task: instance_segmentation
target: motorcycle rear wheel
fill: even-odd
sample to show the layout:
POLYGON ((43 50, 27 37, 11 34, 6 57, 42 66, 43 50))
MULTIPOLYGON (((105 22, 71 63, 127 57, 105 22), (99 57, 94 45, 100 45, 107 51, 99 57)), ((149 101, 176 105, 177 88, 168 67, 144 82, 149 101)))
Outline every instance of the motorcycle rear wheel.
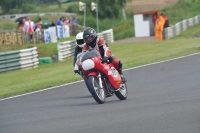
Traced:
POLYGON ((117 99, 123 100, 127 99, 128 95, 128 92, 127 87, 125 82, 124 85, 124 86, 117 91, 116 90, 115 95, 119 98, 117 99))
POLYGON ((105 92, 103 88, 100 88, 99 84, 99 80, 94 76, 89 76, 88 79, 87 84, 88 82, 87 86, 96 102, 100 104, 101 104, 105 103, 106 99, 106 97, 105 92))

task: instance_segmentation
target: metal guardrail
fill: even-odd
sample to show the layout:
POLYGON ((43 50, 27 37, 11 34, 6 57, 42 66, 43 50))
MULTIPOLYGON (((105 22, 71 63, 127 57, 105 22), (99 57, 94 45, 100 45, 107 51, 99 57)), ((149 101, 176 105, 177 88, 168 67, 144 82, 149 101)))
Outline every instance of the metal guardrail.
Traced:
POLYGON ((104 38, 105 39, 107 43, 113 43, 114 42, 114 38, 113 29, 108 29, 110 30, 103 31, 102 33, 98 33, 98 37, 104 38))
MULTIPOLYGON (((61 42, 57 44, 58 54, 58 59, 59 61, 63 61, 64 59, 68 57, 73 56, 74 52, 74 50, 77 44, 76 45, 76 40, 72 40, 72 41, 61 42)), ((111 30, 103 31, 102 33, 98 33, 98 37, 100 37, 104 38, 107 43, 112 43, 114 42, 113 29, 109 29, 111 30)))
POLYGON ((4 15, 2 15, 1 14, 0 19, 8 19, 14 21, 18 18, 20 17, 27 16, 42 16, 40 17, 48 15, 49 16, 60 16, 58 18, 62 16, 76 16, 76 14, 74 13, 58 12, 49 12, 47 13, 33 13, 19 14, 4 15))
POLYGON ((29 48, 21 50, 17 50, 8 52, 0 52, 0 72, 4 72, 13 70, 22 69, 28 69, 35 68, 37 67, 39 63, 38 60, 38 56, 37 47, 32 47, 34 48, 29 48))
POLYGON ((185 20, 182 21, 175 24, 175 25, 164 29, 164 35, 165 39, 170 39, 171 37, 179 35, 180 33, 184 31, 188 28, 192 26, 196 25, 200 23, 200 14, 192 18, 185 20))

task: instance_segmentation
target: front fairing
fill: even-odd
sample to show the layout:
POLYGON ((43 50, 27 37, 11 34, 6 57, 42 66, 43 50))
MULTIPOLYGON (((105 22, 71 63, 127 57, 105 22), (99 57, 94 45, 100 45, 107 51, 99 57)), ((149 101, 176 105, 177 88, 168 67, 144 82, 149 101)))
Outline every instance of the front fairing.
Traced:
POLYGON ((87 51, 82 54, 81 62, 82 62, 88 59, 92 59, 96 57, 101 57, 101 56, 98 50, 94 49, 91 49, 87 51))
POLYGON ((84 72, 86 76, 89 70, 90 72, 91 70, 93 71, 97 69, 98 71, 98 66, 99 66, 101 62, 101 58, 102 58, 98 50, 97 50, 93 48, 94 49, 91 49, 83 53, 81 59, 81 64, 83 72, 83 74, 84 72))

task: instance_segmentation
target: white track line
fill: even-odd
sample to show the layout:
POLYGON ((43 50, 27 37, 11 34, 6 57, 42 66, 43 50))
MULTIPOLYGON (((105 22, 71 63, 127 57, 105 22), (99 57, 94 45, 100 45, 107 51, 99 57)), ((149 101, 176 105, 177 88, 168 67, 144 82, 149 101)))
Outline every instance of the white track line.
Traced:
MULTIPOLYGON (((10 97, 2 99, 0 99, 0 101, 2 101, 15 98, 23 96, 32 94, 45 91, 48 90, 49 90, 60 87, 69 85, 81 82, 84 80, 82 80, 74 82, 61 85, 57 86, 44 89, 28 93, 23 94, 10 97)), ((162 61, 149 64, 139 66, 127 69, 122 70, 125 71, 139 68, 143 67, 157 64, 161 63, 175 60, 191 56, 200 54, 200 53, 196 53, 188 55, 175 58, 167 60, 162 61)))

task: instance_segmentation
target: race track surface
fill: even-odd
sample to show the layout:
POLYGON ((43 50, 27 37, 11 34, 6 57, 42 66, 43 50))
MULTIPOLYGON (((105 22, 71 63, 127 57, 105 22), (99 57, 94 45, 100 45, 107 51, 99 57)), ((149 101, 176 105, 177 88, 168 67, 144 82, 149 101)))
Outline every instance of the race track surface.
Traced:
POLYGON ((0 102, 0 133, 199 133, 200 131, 200 54, 192 56, 157 64, 147 66, 125 71, 124 74, 128 80, 127 84, 129 91, 129 95, 127 100, 123 101, 118 100, 116 96, 107 99, 106 103, 101 105, 97 104, 91 96, 83 82, 78 83, 41 92, 6 100, 0 102))

